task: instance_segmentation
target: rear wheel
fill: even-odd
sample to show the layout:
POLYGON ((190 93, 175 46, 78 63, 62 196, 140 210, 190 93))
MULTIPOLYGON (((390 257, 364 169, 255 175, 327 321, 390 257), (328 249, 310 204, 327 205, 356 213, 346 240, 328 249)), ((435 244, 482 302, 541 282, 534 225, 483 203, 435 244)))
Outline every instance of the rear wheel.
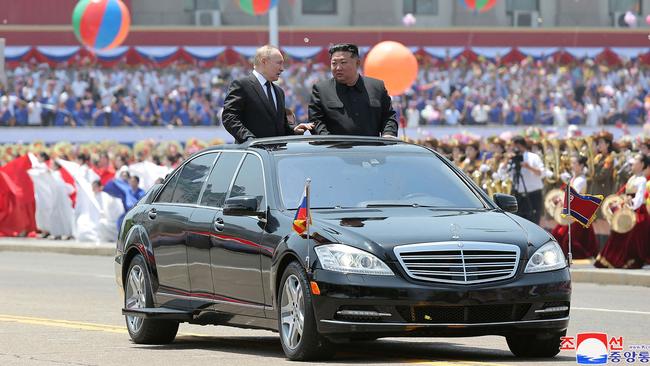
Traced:
POLYGON ((311 293, 309 289, 307 277, 303 267, 296 262, 291 262, 285 270, 281 280, 278 297, 279 308, 278 313, 278 326, 282 347, 288 359, 302 361, 328 358, 332 356, 330 342, 318 333, 313 310, 311 293))
MULTIPOLYGON (((166 344, 173 341, 178 331, 179 322, 171 320, 166 320, 148 319, 127 315, 125 317, 128 331, 131 338, 135 343, 144 344, 166 344)), ((154 306, 150 283, 146 271, 146 267, 142 256, 138 254, 131 261, 125 283, 125 308, 130 309, 151 308, 154 306)))
POLYGON ((560 351, 561 336, 562 337, 566 336, 566 331, 561 332, 543 333, 534 334, 536 333, 517 334, 511 335, 506 337, 507 343, 511 351, 515 356, 520 357, 550 358, 556 356, 560 351))

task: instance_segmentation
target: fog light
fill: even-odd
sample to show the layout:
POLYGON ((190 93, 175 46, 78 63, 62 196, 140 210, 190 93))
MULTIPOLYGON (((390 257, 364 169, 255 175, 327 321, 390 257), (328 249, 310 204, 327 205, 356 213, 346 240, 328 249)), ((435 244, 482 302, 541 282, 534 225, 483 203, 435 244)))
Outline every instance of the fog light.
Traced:
POLYGON ((348 316, 374 317, 389 317, 392 315, 389 313, 382 313, 374 311, 370 311, 350 310, 340 310, 342 311, 337 311, 337 315, 348 316))
POLYGON ((569 310, 569 307, 567 306, 557 306, 555 307, 550 307, 543 309, 535 310, 535 313, 542 314, 560 312, 564 312, 569 310))

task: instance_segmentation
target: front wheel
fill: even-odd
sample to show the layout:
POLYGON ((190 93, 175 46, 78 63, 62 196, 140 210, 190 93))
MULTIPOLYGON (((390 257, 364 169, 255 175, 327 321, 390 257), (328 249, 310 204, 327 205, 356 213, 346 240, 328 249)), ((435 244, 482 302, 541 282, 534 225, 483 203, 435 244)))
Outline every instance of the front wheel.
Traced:
MULTIPOLYGON (((127 315, 125 318, 128 331, 131 338, 135 343, 142 344, 166 344, 173 341, 177 333, 179 325, 179 321, 168 320, 148 319, 127 315)), ((125 308, 130 309, 151 308, 154 306, 150 283, 146 271, 146 267, 142 256, 138 254, 131 261, 125 283, 125 308)))
POLYGON ((533 334, 515 334, 506 337, 507 343, 511 351, 515 356, 520 357, 545 358, 550 358, 556 356, 560 351, 561 336, 562 337, 566 336, 566 331, 560 332, 545 333, 533 334))
POLYGON ((309 360, 322 359, 332 355, 329 341, 318 333, 312 305, 312 296, 305 271, 297 262, 293 262, 288 265, 283 274, 278 296, 278 302, 280 306, 278 310, 278 326, 282 347, 288 359, 304 361, 309 360))

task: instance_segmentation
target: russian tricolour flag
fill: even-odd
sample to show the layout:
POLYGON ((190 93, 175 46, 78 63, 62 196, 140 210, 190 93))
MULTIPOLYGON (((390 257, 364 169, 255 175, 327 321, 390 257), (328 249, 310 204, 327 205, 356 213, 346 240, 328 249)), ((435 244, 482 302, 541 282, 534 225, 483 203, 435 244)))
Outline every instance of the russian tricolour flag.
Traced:
POLYGON ((300 204, 295 215, 293 223, 293 230, 297 232, 299 235, 303 235, 304 233, 308 231, 308 226, 312 224, 311 217, 311 213, 309 207, 309 187, 311 181, 307 180, 300 204))

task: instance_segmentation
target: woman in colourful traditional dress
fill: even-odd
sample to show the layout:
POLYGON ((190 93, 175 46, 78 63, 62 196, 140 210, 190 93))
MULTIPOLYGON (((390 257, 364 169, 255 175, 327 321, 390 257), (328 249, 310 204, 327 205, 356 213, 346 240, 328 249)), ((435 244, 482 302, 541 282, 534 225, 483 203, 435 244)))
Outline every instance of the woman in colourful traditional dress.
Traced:
MULTIPOLYGON (((594 226, 584 227, 578 222, 572 219, 571 228, 571 247, 572 257, 575 259, 593 258, 598 252, 598 242, 593 227, 594 226)), ((572 188, 580 194, 585 194, 587 187, 586 168, 587 170, 587 157, 581 156, 573 156, 571 160, 572 177, 569 182, 572 188)), ((556 239, 562 248, 565 255, 568 255, 569 244, 568 225, 563 225, 559 224, 552 230, 552 234, 556 239)))
POLYGON ((595 266, 599 267, 622 268, 640 268, 644 265, 645 259, 643 255, 650 239, 650 226, 648 212, 644 200, 647 180, 645 174, 646 169, 650 166, 650 157, 639 154, 635 156, 632 166, 632 171, 633 175, 629 178, 623 189, 623 193, 627 196, 626 204, 635 211, 636 219, 636 223, 631 231, 624 233, 617 233, 612 231, 605 246, 596 259, 595 266))

